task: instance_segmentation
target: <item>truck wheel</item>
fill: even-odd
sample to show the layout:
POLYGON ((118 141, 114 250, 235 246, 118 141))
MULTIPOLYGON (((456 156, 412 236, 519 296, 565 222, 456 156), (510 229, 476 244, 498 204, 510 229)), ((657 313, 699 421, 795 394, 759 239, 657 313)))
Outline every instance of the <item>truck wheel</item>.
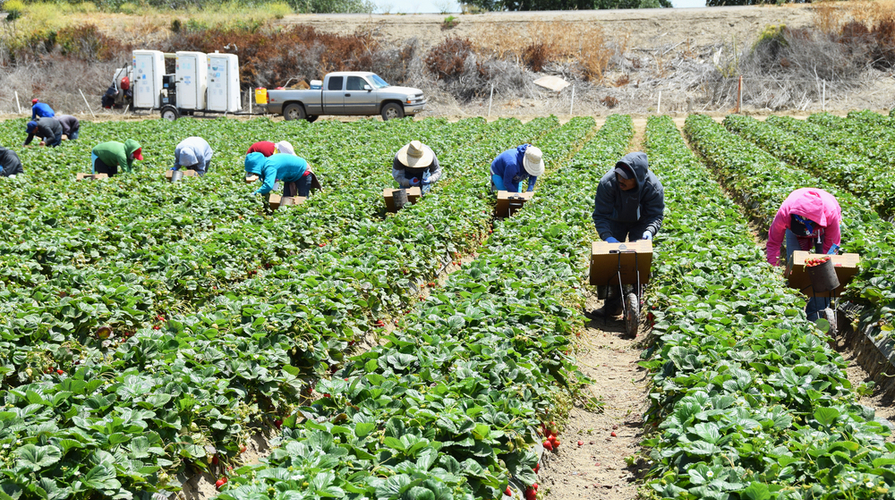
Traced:
POLYGON ((381 115, 384 121, 396 118, 403 118, 404 114, 402 106, 395 103, 389 103, 382 107, 381 115))
POLYGON ((319 116, 317 115, 308 115, 306 118, 306 120, 310 123, 312 123, 317 120, 319 116))
POLYGON ((173 121, 180 117, 180 113, 178 109, 172 105, 166 105, 161 108, 160 112, 161 118, 166 120, 173 121))
POLYGON ((283 115, 286 120, 306 119, 307 117, 304 107, 298 103, 290 103, 285 107, 283 111, 283 115))

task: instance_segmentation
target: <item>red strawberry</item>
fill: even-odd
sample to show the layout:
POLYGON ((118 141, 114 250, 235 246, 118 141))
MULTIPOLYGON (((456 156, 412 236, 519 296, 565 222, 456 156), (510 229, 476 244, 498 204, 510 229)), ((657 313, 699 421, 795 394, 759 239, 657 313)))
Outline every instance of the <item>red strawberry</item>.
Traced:
POLYGON ((584 442, 581 440, 579 440, 577 444, 579 445, 577 446, 583 446, 584 442))
POLYGON ((547 440, 543 442, 543 447, 548 451, 552 451, 553 449, 553 444, 551 441, 547 440))
POLYGON ((226 476, 222 476, 221 478, 216 481, 215 485, 217 489, 220 489, 223 485, 227 483, 228 480, 227 480, 226 476))
POLYGON ((554 449, 558 448, 559 447, 561 443, 558 439, 554 441, 553 444, 554 449))
POLYGON ((247 448, 245 445, 242 445, 240 448, 239 453, 241 454, 246 452, 247 448))
POLYGON ((610 433, 611 437, 617 437, 616 431, 615 433, 614 431, 610 433))
POLYGON ((219 458, 217 454, 214 454, 212 458, 212 465, 217 465, 219 462, 219 458))
POLYGON ((536 474, 538 473, 539 469, 539 463, 536 463, 535 467, 533 469, 536 474))
POLYGON ((279 429, 280 429, 283 422, 281 418, 280 420, 279 418, 274 421, 275 426, 279 429))
POLYGON ((57 369, 56 371, 58 375, 63 375, 65 372, 61 369, 57 369))
POLYGON ((533 483, 532 485, 532 489, 535 491, 537 491, 539 486, 537 483, 533 483))

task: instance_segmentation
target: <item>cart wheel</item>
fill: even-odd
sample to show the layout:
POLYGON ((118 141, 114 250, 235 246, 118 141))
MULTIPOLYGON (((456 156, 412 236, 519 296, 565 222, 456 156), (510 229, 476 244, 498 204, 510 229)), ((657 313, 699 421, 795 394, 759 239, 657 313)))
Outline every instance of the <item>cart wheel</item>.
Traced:
POLYGON ((180 117, 180 112, 175 106, 171 105, 166 105, 161 108, 160 113, 161 117, 166 120, 173 121, 180 117))
POLYGON ((628 293, 625 297, 625 328, 627 336, 631 338, 635 338, 638 332, 640 315, 639 304, 639 300, 636 294, 632 293, 628 293))
POLYGON ((830 325, 830 329, 828 335, 832 337, 836 336, 838 332, 836 311, 831 308, 825 308, 823 312, 825 318, 830 325))

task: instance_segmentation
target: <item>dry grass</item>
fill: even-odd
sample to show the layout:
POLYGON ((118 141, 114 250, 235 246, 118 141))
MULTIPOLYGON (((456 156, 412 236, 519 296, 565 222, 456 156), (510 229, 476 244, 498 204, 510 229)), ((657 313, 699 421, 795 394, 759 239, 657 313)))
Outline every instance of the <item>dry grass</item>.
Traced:
POLYGON ((503 24, 494 23, 484 24, 478 29, 474 37, 476 52, 484 56, 497 58, 523 64, 533 71, 540 71, 549 63, 578 64, 584 77, 589 80, 601 81, 613 55, 624 53, 627 38, 623 37, 620 41, 611 41, 607 39, 602 28, 597 24, 562 21, 547 22, 536 19, 514 30, 503 24))

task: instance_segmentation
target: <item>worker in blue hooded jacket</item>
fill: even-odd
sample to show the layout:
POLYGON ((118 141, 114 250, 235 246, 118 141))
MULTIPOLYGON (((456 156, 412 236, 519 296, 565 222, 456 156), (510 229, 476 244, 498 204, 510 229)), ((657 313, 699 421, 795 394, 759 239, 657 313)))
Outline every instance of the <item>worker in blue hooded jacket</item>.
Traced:
POLYGON ((175 148, 175 163, 173 170, 183 168, 196 171, 199 176, 204 175, 210 166, 213 155, 213 151, 207 141, 200 137, 188 137, 180 142, 175 148))
POLYGON ((532 192, 538 177, 544 174, 544 164, 541 150, 530 144, 524 144, 503 152, 492 161, 490 169, 491 179, 491 192, 504 190, 514 193, 522 192, 522 183, 527 180, 527 191, 532 192))
MULTIPOLYGON (((595 208, 592 216, 597 232, 602 240, 611 243, 615 243, 645 239, 650 240, 659 232, 664 215, 664 189, 660 181, 648 168, 647 154, 640 152, 634 152, 626 155, 607 173, 600 179, 595 198, 595 208)), ((622 312, 621 291, 615 286, 603 291, 607 297, 603 307, 591 313, 598 317, 616 316, 622 312)), ((603 294, 598 288, 598 296, 603 294)))
POLYGON ((282 181, 284 185, 283 197, 291 197, 296 195, 293 189, 297 191, 297 195, 305 197, 309 195, 312 179, 310 167, 306 160, 295 155, 280 153, 265 157, 260 151, 247 154, 245 160, 246 182, 250 183, 260 179, 263 183, 253 194, 265 195, 273 191, 276 181, 282 181))

